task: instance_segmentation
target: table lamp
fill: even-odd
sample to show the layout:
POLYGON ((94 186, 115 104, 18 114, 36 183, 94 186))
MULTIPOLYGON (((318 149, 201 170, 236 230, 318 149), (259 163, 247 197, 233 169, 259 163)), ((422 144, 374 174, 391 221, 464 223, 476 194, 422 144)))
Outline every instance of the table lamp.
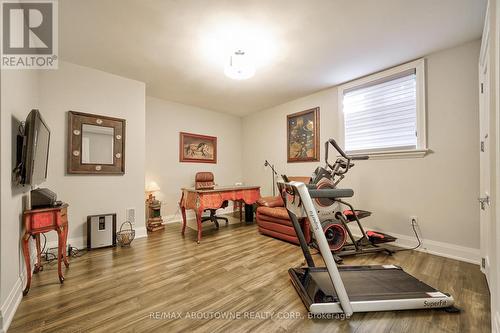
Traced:
POLYGON ((156 192, 160 191, 160 187, 159 186, 156 182, 152 181, 148 183, 145 190, 148 195, 148 199, 149 201, 153 201, 154 199, 154 195, 153 197, 154 192, 156 192))
POLYGON ((149 195, 146 201, 147 211, 147 221, 146 226, 148 231, 152 232, 164 229, 163 222, 161 214, 161 202, 156 199, 153 194, 156 192, 160 191, 160 188, 156 182, 153 181, 148 183, 145 190, 149 195))

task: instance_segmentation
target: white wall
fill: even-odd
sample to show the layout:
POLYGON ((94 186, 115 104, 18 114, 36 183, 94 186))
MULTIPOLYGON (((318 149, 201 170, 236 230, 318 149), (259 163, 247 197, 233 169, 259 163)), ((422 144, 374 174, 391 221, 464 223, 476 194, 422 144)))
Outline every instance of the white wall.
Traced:
MULTIPOLYGON (((271 170, 263 165, 266 159, 274 165, 279 175, 284 173, 290 176, 309 176, 320 163, 313 162, 301 163, 287 163, 287 156, 286 147, 287 143, 286 124, 286 115, 320 106, 320 146, 323 147, 324 142, 331 137, 335 137, 337 123, 336 106, 337 101, 336 88, 332 88, 263 111, 246 116, 243 120, 243 152, 243 171, 244 179, 247 183, 258 184, 262 186, 261 195, 272 195, 271 178, 271 170)), ((320 148, 320 160, 324 161, 324 149, 320 148)))
POLYGON ((42 185, 57 193, 59 199, 68 203, 69 230, 69 242, 74 246, 83 246, 86 233, 86 219, 88 215, 111 213, 117 213, 117 227, 126 220, 126 208, 135 208, 137 234, 145 235, 144 222, 145 124, 145 84, 134 80, 128 79, 93 69, 60 61, 58 70, 42 72, 40 91, 40 109, 51 131, 51 142, 48 172, 48 181, 42 185), (125 175, 72 175, 66 174, 67 111, 69 110, 115 117, 126 119, 125 175))
POLYGON ((167 217, 168 221, 179 220, 178 204, 182 187, 189 187, 194 186, 195 173, 201 171, 210 171, 214 173, 216 183, 220 185, 230 185, 242 180, 242 163, 241 118, 230 115, 181 104, 170 102, 147 96, 146 106, 146 184, 154 180, 160 187, 161 191, 155 195, 162 203, 162 215, 167 217), (179 163, 179 132, 186 132, 213 136, 217 136, 217 164, 203 163, 179 163))
MULTIPOLYGON (((14 140, 19 121, 23 121, 31 109, 39 108, 51 131, 51 138, 47 181, 41 186, 49 188, 58 194, 59 199, 69 203, 69 242, 74 246, 81 247, 85 246, 86 215, 105 213, 117 213, 118 223, 125 221, 125 212, 127 208, 135 208, 137 237, 145 235, 144 219, 145 129, 145 84, 96 70, 60 61, 58 70, 34 71, 2 71, 1 100, 1 213, 0 236, 1 255, 0 264, 1 284, 0 297, 1 313, 0 333, 7 328, 18 304, 25 281, 24 277, 25 271, 20 248, 20 241, 22 234, 21 215, 24 208, 23 198, 27 196, 29 189, 11 185, 12 170, 14 166, 14 140), (124 176, 66 175, 67 110, 78 111, 126 118, 126 171, 124 176)), ((50 243, 56 241, 55 232, 47 234, 50 243)))
MULTIPOLYGON (((409 216, 417 216, 422 236, 426 241, 424 245, 431 251, 475 262, 479 261, 479 216, 477 200, 479 187, 478 116, 478 70, 479 40, 427 56, 427 99, 428 145, 433 152, 422 159, 414 158, 360 161, 348 175, 343 184, 355 189, 355 198, 351 201, 361 208, 373 211, 374 215, 365 221, 365 225, 399 235, 406 240, 405 244, 410 246, 413 236, 409 221, 409 216)), ((310 175, 315 167, 324 162, 286 164, 286 115, 314 107, 319 106, 321 114, 321 143, 330 137, 339 139, 339 128, 337 98, 336 87, 245 117, 243 121, 244 181, 251 183, 264 184, 263 194, 270 194, 270 173, 263 165, 265 158, 274 162, 280 172, 290 175, 310 175)), ((325 154, 321 144, 321 162, 325 154)))
POLYGON ((11 182, 12 176, 11 172, 15 165, 15 139, 20 121, 24 121, 30 110, 39 107, 39 75, 38 71, 1 70, 1 113, 0 123, 1 143, 0 147, 1 161, 1 192, 0 209, 1 213, 0 226, 0 244, 1 248, 0 269, 0 331, 5 330, 10 323, 17 305, 21 299, 21 292, 23 287, 21 277, 24 271, 23 259, 20 248, 20 243, 22 228, 21 216, 23 209, 23 199, 29 189, 15 186, 11 182))

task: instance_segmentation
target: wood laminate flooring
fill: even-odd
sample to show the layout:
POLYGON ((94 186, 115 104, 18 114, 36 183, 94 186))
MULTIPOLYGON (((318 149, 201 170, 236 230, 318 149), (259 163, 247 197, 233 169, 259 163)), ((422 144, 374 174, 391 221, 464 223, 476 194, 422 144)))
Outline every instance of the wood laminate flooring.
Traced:
MULTIPOLYGON (((485 278, 477 265, 414 251, 399 252, 392 256, 379 254, 347 258, 344 264, 394 264, 402 266, 406 271, 436 288, 452 294, 462 311, 459 315, 436 310, 403 311, 354 314, 350 320, 308 319, 306 310, 291 283, 287 272, 288 268, 301 265, 304 261, 300 247, 259 234, 255 224, 232 224, 216 230, 210 222, 205 222, 201 245, 195 244, 196 232, 188 228, 184 239, 180 234, 180 224, 168 224, 165 230, 134 241, 131 247, 95 250, 70 260, 70 267, 66 269, 64 286, 58 283, 56 264, 45 264, 44 270, 34 276, 31 290, 21 303, 8 332, 245 332, 249 331, 264 332, 490 332, 489 295, 485 278)), ((315 255, 315 260, 322 264, 320 256, 315 255)))

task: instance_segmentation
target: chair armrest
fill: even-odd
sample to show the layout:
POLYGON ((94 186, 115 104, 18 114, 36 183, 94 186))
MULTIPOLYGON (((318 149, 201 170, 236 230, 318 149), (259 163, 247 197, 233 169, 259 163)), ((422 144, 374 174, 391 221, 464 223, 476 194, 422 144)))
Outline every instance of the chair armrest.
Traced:
POLYGON ((259 206, 272 207, 270 208, 277 207, 283 207, 284 205, 282 198, 279 196, 271 197, 273 196, 269 197, 263 197, 258 200, 257 203, 259 206))

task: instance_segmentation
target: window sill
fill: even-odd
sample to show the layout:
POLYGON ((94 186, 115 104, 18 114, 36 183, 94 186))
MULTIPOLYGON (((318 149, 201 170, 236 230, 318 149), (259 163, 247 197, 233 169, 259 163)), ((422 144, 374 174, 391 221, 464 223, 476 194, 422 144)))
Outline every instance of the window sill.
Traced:
POLYGON ((409 150, 404 150, 386 151, 380 152, 358 153, 347 153, 351 156, 368 156, 372 159, 386 159, 409 158, 422 158, 431 151, 428 149, 413 149, 409 150))

